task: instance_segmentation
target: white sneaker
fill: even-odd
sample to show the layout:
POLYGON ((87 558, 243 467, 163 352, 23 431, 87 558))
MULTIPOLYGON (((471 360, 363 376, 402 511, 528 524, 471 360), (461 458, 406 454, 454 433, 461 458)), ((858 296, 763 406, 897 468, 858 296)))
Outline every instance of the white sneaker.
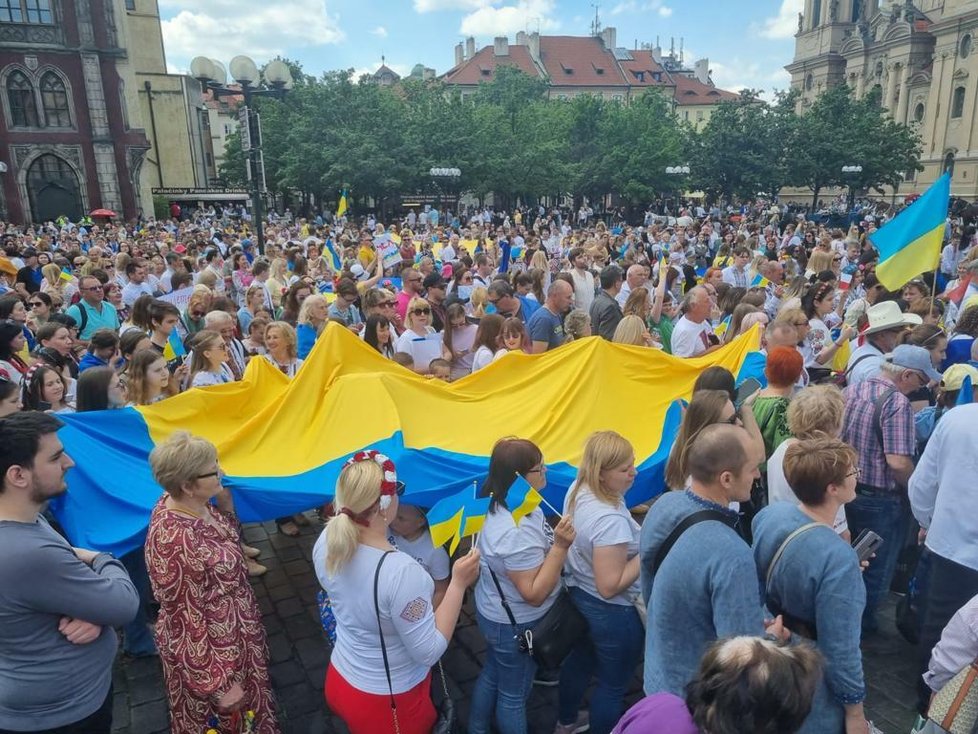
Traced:
POLYGON ((580 734, 588 731, 590 727, 589 718, 589 712, 583 710, 578 712, 577 720, 572 724, 562 724, 558 721, 554 730, 554 734, 580 734))

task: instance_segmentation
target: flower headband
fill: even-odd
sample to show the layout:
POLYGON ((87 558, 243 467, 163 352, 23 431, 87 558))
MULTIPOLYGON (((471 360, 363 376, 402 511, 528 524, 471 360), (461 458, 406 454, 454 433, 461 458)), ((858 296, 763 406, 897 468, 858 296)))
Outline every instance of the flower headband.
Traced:
POLYGON ((386 510, 390 505, 392 496, 403 493, 404 485, 397 480, 396 468, 392 460, 385 455, 375 450, 366 450, 355 453, 344 465, 344 469, 357 463, 365 461, 373 461, 379 465, 383 472, 380 491, 380 508, 386 510))

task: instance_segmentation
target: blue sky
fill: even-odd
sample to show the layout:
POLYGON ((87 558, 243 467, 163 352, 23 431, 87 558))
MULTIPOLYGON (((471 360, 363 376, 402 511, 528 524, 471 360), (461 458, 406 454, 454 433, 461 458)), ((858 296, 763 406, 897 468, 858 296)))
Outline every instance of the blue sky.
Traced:
MULTIPOLYGON (((358 73, 375 70, 385 55, 388 65, 403 75, 419 62, 442 74, 454 65, 454 44, 472 34, 481 48, 496 35, 507 35, 512 42, 518 30, 537 30, 546 35, 586 35, 594 16, 593 0, 159 0, 168 65, 172 71, 186 71, 193 56, 204 55, 226 62, 239 53, 250 55, 259 63, 278 54, 301 61, 306 72, 318 75, 324 70, 350 68, 358 73)), ((803 0, 598 0, 601 25, 617 27, 618 45, 628 47, 657 39, 666 50, 672 37, 684 39, 686 62, 708 56, 715 83, 732 91, 748 86, 768 91, 788 87, 788 76, 782 67, 792 59, 794 34, 803 0)))

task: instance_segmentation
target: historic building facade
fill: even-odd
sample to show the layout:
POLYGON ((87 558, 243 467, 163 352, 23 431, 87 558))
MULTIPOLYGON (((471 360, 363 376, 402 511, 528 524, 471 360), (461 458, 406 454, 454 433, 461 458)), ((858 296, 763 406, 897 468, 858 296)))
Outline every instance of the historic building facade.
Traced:
POLYGON ((75 218, 95 208, 108 208, 128 217, 135 216, 140 206, 137 183, 148 144, 144 131, 127 116, 133 104, 131 72, 118 62, 126 55, 119 41, 118 24, 123 5, 112 0, 3 0, 0 5, 0 159, 8 169, 0 175, 0 212, 13 221, 50 221, 63 214, 75 218))
POLYGON ((786 67, 792 78, 792 86, 802 91, 798 111, 803 113, 817 95, 828 86, 846 83, 860 96, 876 91, 883 105, 897 121, 916 126, 923 142, 922 172, 908 173, 906 183, 899 188, 899 194, 923 191, 945 171, 952 171, 951 194, 972 199, 978 197, 978 136, 975 132, 978 108, 978 0, 807 0, 799 20, 794 61, 786 67))
POLYGON ((514 66, 529 75, 547 81, 549 98, 567 99, 586 94, 626 104, 649 88, 658 89, 672 101, 677 116, 698 129, 707 123, 712 112, 721 102, 737 99, 738 95, 718 88, 711 80, 708 59, 698 60, 691 69, 685 66, 681 53, 677 55, 674 50, 666 55, 657 47, 629 49, 617 45, 616 28, 606 27, 597 34, 588 36, 542 36, 537 33, 517 32, 514 44, 506 37, 496 37, 492 45, 476 50, 474 37, 455 46, 455 66, 441 77, 446 84, 459 88, 463 96, 474 93, 482 82, 491 82, 499 66, 514 66))

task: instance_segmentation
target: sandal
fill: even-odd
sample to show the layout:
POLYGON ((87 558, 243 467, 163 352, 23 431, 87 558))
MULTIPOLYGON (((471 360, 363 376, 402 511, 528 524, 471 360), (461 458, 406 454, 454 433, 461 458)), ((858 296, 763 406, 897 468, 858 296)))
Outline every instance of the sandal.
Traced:
POLYGON ((240 545, 243 554, 246 558, 253 559, 258 558, 261 554, 261 550, 247 545, 242 542, 240 545))
POLYGON ((289 537, 296 537, 300 535, 300 529, 294 521, 290 520, 279 525, 279 531, 283 534, 289 537))
POLYGON ((303 513, 299 513, 292 516, 296 525, 301 526, 310 526, 311 522, 303 513))

